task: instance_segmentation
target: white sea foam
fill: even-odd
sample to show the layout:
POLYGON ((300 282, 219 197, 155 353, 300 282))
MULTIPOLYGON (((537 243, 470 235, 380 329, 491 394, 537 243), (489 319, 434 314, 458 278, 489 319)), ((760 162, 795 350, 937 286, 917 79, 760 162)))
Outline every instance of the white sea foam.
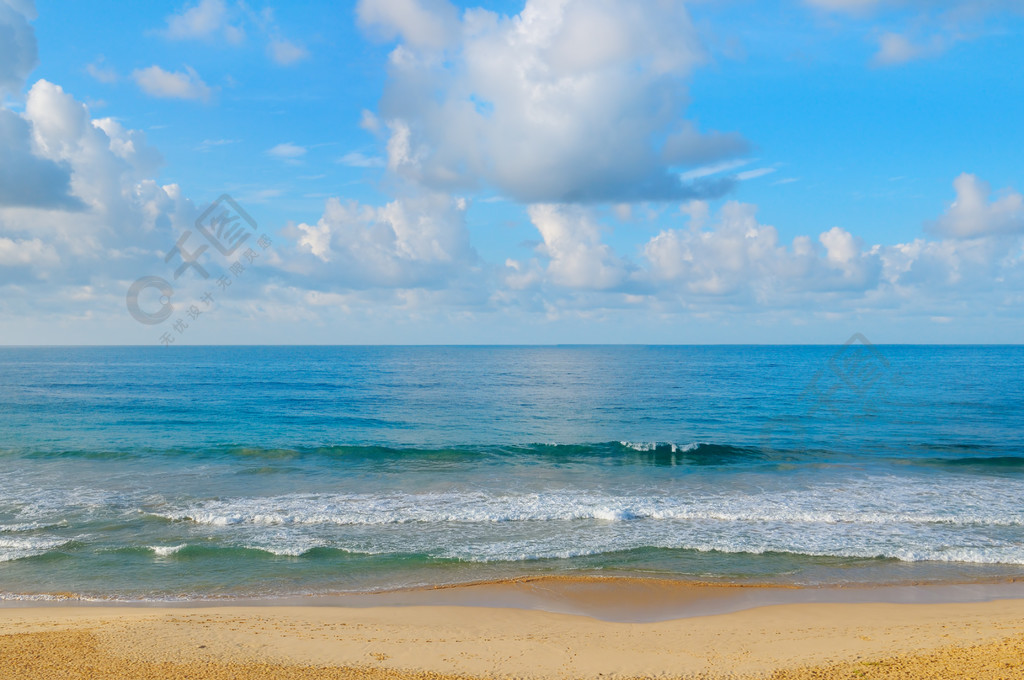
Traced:
POLYGON ((0 536, 0 563, 40 555, 70 542, 68 539, 45 537, 9 537, 0 536))
POLYGON ((620 445, 639 452, 649 452, 654 451, 663 446, 669 447, 672 453, 687 452, 695 450, 701 446, 703 442, 695 442, 683 445, 678 445, 674 443, 648 442, 639 442, 619 441, 620 445))
POLYGON ((53 527, 58 525, 38 522, 27 522, 29 523, 0 524, 0 533, 11 533, 26 532, 53 527))
POLYGON ((186 547, 187 543, 174 546, 148 546, 149 550, 155 553, 156 556, 161 557, 167 557, 176 553, 186 547))
POLYGON ((575 557, 642 548, 659 548, 758 554, 775 552, 806 555, 1007 564, 1024 564, 1024 510, 1017 501, 1024 493, 1024 481, 1001 479, 968 481, 959 486, 922 481, 913 485, 893 476, 859 476, 837 482, 778 485, 772 489, 677 485, 673 494, 668 484, 649 489, 561 489, 513 493, 481 489, 422 493, 345 494, 333 493, 229 498, 167 505, 154 511, 161 517, 188 522, 219 540, 280 555, 300 555, 320 546, 364 553, 417 553, 469 561, 502 561, 575 557))
POLYGON ((156 516, 213 526, 250 525, 277 526, 302 525, 368 525, 426 523, 542 522, 547 521, 594 520, 611 521, 666 520, 749 523, 889 525, 893 524, 942 524, 954 526, 982 525, 1011 527, 1024 526, 1024 509, 989 496, 985 505, 962 495, 947 507, 937 507, 930 496, 904 494, 903 499, 880 493, 869 488, 848 486, 840 497, 838 489, 793 490, 744 496, 708 493, 673 496, 663 492, 649 495, 600 493, 592 491, 562 490, 515 494, 477 492, 362 494, 306 494, 205 501, 182 508, 168 508, 155 512, 156 516))

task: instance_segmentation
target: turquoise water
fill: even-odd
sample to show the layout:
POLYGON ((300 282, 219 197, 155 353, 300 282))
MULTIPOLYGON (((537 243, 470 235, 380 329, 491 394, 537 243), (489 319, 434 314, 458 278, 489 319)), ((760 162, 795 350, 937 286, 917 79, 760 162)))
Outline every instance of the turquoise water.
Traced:
POLYGON ((336 347, 0 348, 0 596, 15 599, 68 591, 98 598, 153 599, 331 593, 553 573, 637 574, 689 579, 814 584, 975 580, 1019 576, 1024 572, 1024 347, 873 347, 858 340, 838 347, 530 347, 364 348, 336 347))

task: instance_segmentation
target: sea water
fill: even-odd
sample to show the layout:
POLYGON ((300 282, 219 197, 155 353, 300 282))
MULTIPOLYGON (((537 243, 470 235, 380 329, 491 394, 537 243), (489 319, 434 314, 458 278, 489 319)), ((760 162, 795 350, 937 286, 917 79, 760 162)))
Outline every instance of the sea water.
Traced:
POLYGON ((184 599, 338 593, 549 574, 638 575, 690 580, 808 585, 970 581, 1014 578, 1024 572, 1024 347, 876 346, 857 336, 839 346, 505 347, 136 347, 0 348, 0 597, 17 600, 73 593, 86 598, 184 599))

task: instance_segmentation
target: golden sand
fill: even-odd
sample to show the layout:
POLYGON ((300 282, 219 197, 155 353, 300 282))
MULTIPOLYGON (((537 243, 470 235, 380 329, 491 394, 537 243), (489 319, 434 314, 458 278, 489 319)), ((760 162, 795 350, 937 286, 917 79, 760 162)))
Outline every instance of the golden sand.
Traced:
POLYGON ((1024 636, 1020 635, 989 644, 964 647, 947 647, 928 654, 913 654, 817 667, 781 670, 771 674, 771 680, 876 680, 921 679, 948 680, 963 678, 973 680, 1005 680, 1024 677, 1024 636))
MULTIPOLYGON (((200 680, 245 680, 258 678, 268 680, 461 680, 461 677, 431 672, 397 671, 385 668, 361 667, 324 667, 260 663, 224 663, 213 661, 171 662, 134 662, 102 650, 95 635, 87 632, 60 632, 56 633, 31 633, 0 636, 0 677, 28 680, 93 680, 100 678, 115 680, 167 680, 181 678, 200 680)), ((1024 635, 999 642, 962 648, 948 648, 929 654, 915 654, 829 666, 780 670, 771 674, 770 680, 823 680, 840 679, 863 680, 971 678, 977 680, 994 680, 1023 677, 1024 671, 1024 635)))
POLYGON ((99 679, 122 680, 168 680, 182 678, 201 680, 245 680, 259 678, 269 680, 445 680, 451 676, 428 672, 412 673, 373 668, 318 667, 247 662, 225 663, 212 661, 168 662, 131 661, 102 649, 95 634, 85 632, 62 632, 58 633, 31 633, 0 636, 0 677, 28 680, 95 680, 99 679))
POLYGON ((965 604, 786 604, 717 615, 648 623, 617 623, 581 616, 515 609, 459 606, 357 607, 321 606, 143 607, 52 606, 0 609, 0 677, 32 679, 136 678, 140 679, 301 678, 433 679, 460 678, 756 678, 778 680, 845 678, 1024 679, 1024 599, 965 604))

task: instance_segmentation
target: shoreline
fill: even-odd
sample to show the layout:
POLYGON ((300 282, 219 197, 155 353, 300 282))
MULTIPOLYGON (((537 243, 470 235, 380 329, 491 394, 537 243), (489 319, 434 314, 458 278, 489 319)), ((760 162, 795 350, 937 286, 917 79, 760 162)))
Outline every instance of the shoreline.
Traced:
POLYGON ((1006 600, 1024 600, 1024 580, 1009 579, 946 583, 867 584, 808 586, 768 583, 731 583, 630 576, 542 575, 447 584, 404 587, 380 591, 252 597, 219 597, 188 599, 123 600, 82 597, 74 593, 62 593, 16 596, 0 600, 0 612, 22 609, 83 608, 168 609, 202 609, 224 607, 333 607, 357 609, 419 607, 429 606, 510 609, 582 616, 609 622, 646 623, 735 613, 762 607, 813 604, 967 604, 1006 600))

